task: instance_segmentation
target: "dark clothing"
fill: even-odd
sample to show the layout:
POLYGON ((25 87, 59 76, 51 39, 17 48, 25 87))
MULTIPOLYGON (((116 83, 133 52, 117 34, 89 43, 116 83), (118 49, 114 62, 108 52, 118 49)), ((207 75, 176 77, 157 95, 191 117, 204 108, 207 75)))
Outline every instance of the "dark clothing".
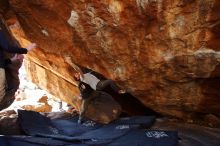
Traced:
POLYGON ((0 68, 4 68, 5 67, 5 63, 8 63, 6 62, 5 61, 4 56, 4 52, 12 53, 25 54, 27 53, 27 49, 18 47, 16 47, 10 44, 5 35, 3 31, 1 29, 0 31, 0 68))
POLYGON ((9 59, 5 59, 4 63, 5 65, 12 64, 11 59, 7 58, 9 59))
POLYGON ((104 91, 104 89, 105 89, 109 86, 114 92, 118 93, 118 92, 120 89, 115 83, 113 80, 102 80, 100 81, 99 81, 96 87, 96 90, 100 91, 104 91))
POLYGON ((94 90, 90 87, 91 86, 83 82, 80 82, 78 86, 79 88, 82 99, 86 99, 90 97, 94 90))

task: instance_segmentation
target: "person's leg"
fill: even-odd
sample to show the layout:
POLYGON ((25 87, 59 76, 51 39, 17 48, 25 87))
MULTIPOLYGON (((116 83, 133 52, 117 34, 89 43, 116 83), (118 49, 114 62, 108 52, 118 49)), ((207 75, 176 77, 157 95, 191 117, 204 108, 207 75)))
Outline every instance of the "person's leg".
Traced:
POLYGON ((114 91, 117 93, 121 94, 125 93, 125 91, 120 89, 113 80, 101 80, 97 85, 97 90, 103 91, 101 90, 103 90, 108 86, 110 86, 113 90, 114 91))
POLYGON ((119 90, 120 90, 118 86, 111 80, 100 80, 102 81, 98 82, 97 86, 97 90, 101 90, 99 91, 103 90, 108 86, 110 86, 113 90, 117 92, 119 90))
POLYGON ((5 95, 6 82, 5 71, 3 68, 0 68, 0 103, 3 99, 3 98, 5 95))

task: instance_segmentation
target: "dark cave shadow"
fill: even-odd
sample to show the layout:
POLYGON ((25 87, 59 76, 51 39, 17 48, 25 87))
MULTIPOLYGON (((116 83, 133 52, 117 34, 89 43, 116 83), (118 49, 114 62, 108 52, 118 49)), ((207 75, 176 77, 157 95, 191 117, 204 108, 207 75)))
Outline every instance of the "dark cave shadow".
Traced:
POLYGON ((142 115, 149 116, 155 116, 160 117, 161 115, 150 108, 146 107, 143 103, 136 98, 136 97, 129 93, 121 94, 116 93, 110 89, 108 86, 107 88, 103 90, 112 96, 121 106, 123 112, 121 116, 144 116, 142 115))

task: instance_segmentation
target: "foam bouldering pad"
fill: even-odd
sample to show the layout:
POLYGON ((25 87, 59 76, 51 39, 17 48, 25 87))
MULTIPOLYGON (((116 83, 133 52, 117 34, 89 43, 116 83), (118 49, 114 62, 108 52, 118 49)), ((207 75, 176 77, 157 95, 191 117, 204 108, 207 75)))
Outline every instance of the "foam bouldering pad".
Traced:
POLYGON ((178 143, 178 136, 177 132, 168 131, 152 130, 131 130, 129 133, 122 137, 114 141, 107 145, 108 146, 176 146, 178 143))
POLYGON ((85 144, 80 143, 82 142, 69 142, 58 140, 57 140, 50 138, 37 137, 27 136, 2 136, 0 139, 0 146, 43 146, 62 146, 88 146, 85 144))
POLYGON ((22 129, 26 134, 32 136, 28 140, 21 137, 16 139, 14 138, 10 140, 16 140, 20 142, 25 142, 32 143, 41 144, 48 140, 48 145, 62 145, 63 143, 68 145, 69 143, 73 144, 96 145, 101 145, 118 146, 116 145, 125 146, 133 146, 137 145, 150 146, 160 146, 161 143, 164 146, 176 146, 178 138, 177 132, 169 131, 147 130, 146 127, 148 128, 152 126, 155 120, 155 116, 141 116, 121 118, 109 124, 100 124, 90 120, 85 119, 85 121, 81 124, 77 124, 78 116, 66 119, 62 119, 52 120, 36 112, 30 111, 18 110, 18 118, 22 129), (42 139, 37 140, 37 137, 42 139))
POLYGON ((7 141, 6 141, 4 136, 0 136, 0 146, 7 146, 7 141))

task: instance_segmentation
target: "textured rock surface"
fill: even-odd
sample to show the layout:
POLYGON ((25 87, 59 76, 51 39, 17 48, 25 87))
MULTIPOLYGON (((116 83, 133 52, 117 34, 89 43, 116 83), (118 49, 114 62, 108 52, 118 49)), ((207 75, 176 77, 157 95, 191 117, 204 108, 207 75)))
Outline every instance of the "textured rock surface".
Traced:
MULTIPOLYGON (((70 1, 60 0, 9 0, 12 8, 16 14, 28 40, 35 42, 39 45, 39 48, 30 54, 26 63, 30 78, 36 83, 62 99, 78 107, 78 100, 74 97, 78 92, 74 86, 74 81, 71 75, 74 71, 65 62, 63 58, 66 56, 70 56, 74 62, 81 65, 92 69, 116 81, 121 87, 129 89, 134 96, 147 106, 163 114, 175 116, 180 118, 195 119, 202 118, 206 114, 212 114, 218 117, 220 112, 219 104, 220 102, 220 92, 219 88, 220 76, 220 28, 220 0, 169 0, 165 1, 159 0, 105 0, 101 1, 89 0, 70 1)), ((24 43, 26 39, 21 39, 20 42, 24 43)))
POLYGON ((0 134, 3 135, 10 135, 15 134, 13 135, 18 135, 22 134, 22 131, 20 127, 19 128, 19 123, 17 119, 18 117, 18 116, 14 110, 10 110, 8 111, 0 112, 0 134))

